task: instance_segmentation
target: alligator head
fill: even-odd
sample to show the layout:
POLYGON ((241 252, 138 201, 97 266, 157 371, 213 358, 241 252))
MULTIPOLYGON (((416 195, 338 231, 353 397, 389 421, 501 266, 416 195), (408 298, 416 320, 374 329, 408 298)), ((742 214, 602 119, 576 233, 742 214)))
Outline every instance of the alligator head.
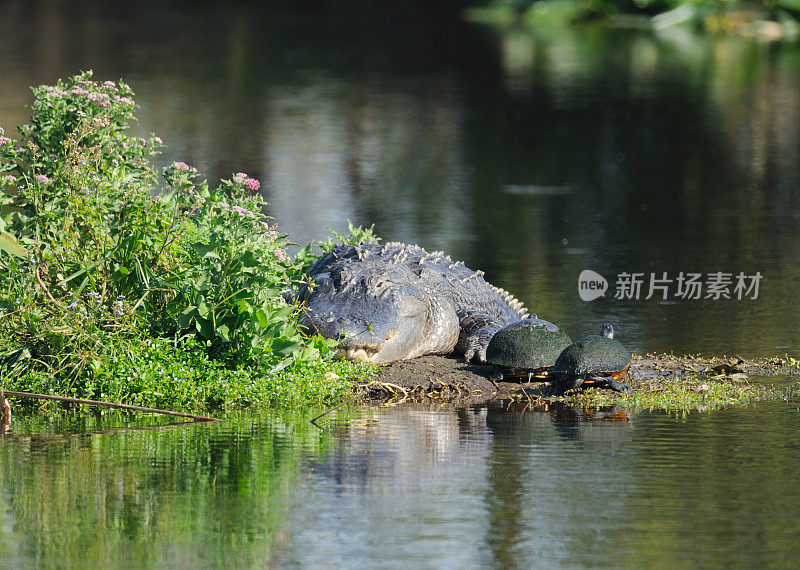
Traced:
POLYGON ((447 301, 423 292, 414 282, 416 276, 401 264, 386 267, 382 272, 360 271, 350 268, 337 268, 330 272, 321 272, 313 276, 314 286, 301 291, 297 298, 305 302, 301 323, 308 331, 339 340, 338 356, 354 360, 363 360, 375 363, 385 363, 429 353, 451 352, 458 338, 459 327, 455 309, 447 301))

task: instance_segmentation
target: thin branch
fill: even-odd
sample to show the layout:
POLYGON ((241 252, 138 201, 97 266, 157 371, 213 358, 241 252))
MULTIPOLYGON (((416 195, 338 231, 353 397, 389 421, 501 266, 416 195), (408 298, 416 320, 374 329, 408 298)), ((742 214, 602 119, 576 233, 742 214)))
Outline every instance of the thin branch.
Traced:
POLYGON ((221 419, 197 415, 153 408, 83 399, 52 395, 24 392, 6 391, 4 391, 5 396, 28 398, 52 400, 71 403, 90 405, 119 409, 161 414, 182 417, 190 418, 196 421, 205 422, 210 422, 221 421, 221 419))

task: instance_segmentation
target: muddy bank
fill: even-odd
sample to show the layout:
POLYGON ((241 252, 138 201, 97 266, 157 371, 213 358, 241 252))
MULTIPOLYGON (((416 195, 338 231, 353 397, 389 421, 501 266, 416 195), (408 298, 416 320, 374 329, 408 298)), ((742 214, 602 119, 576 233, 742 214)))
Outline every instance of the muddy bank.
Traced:
MULTIPOLYGON (((497 399, 547 397, 547 386, 541 383, 493 382, 489 379, 494 369, 491 365, 469 364, 455 358, 440 356, 426 356, 419 358, 393 363, 382 368, 373 381, 361 387, 366 400, 383 400, 400 398, 431 399, 476 403, 497 399)), ((770 359, 744 360, 739 358, 660 355, 649 354, 642 356, 634 355, 629 373, 624 381, 630 385, 634 393, 646 393, 663 392, 681 382, 692 381, 686 389, 700 391, 708 390, 709 383, 721 382, 732 385, 745 385, 753 378, 761 376, 800 376, 800 362, 788 357, 778 357, 770 359)))

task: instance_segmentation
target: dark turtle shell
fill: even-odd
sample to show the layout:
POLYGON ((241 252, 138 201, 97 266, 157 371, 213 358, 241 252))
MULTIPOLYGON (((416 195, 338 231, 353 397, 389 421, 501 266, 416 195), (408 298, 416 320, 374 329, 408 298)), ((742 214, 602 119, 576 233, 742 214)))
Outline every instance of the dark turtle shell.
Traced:
POLYGON ((609 375, 615 378, 623 377, 631 361, 631 354, 617 341, 605 336, 595 335, 589 335, 566 347, 557 359, 551 371, 552 373, 577 376, 582 375, 609 375))
POLYGON ((486 351, 486 361, 497 366, 534 370, 552 366, 565 347, 569 346, 571 342, 569 336, 552 323, 538 318, 528 318, 512 324, 498 331, 491 339, 486 351))

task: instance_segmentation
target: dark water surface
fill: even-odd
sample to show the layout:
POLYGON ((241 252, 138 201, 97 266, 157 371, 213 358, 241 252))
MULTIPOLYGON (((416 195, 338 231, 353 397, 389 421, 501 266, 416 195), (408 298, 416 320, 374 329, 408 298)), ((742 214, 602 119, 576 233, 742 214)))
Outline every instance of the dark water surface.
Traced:
MULTIPOLYGON (((768 356, 800 353, 800 45, 694 35, 680 29, 654 34, 588 28, 535 33, 470 26, 456 17, 459 2, 366 3, 308 0, 300 13, 291 2, 218 7, 184 2, 109 3, 0 0, 0 125, 8 132, 26 120, 31 86, 93 68, 98 79, 124 79, 137 92, 139 131, 156 131, 169 147, 163 159, 188 161, 214 180, 242 170, 260 179, 276 220, 300 244, 346 228, 347 220, 375 226, 379 236, 448 251, 577 338, 613 321, 621 341, 634 350, 768 356), (610 282, 605 297, 585 302, 578 294, 578 275, 589 268, 610 282), (638 298, 614 298, 623 273, 643 275, 638 298), (700 299, 677 296, 678 276, 700 273, 700 299), (705 298, 717 273, 730 278, 729 299, 705 298), (736 291, 737 275, 762 276, 758 292, 736 291)), ((0 449, 0 475, 5 493, 0 512, 0 555, 13 566, 80 566, 88 560, 145 566, 312 566, 356 567, 673 566, 792 566, 799 561, 800 417, 796 403, 772 402, 740 409, 679 416, 641 412, 621 423, 572 411, 508 413, 492 408, 360 410, 319 430, 295 416, 238 417, 215 425, 115 431, 123 419, 79 420, 72 426, 17 419, 0 449)))

